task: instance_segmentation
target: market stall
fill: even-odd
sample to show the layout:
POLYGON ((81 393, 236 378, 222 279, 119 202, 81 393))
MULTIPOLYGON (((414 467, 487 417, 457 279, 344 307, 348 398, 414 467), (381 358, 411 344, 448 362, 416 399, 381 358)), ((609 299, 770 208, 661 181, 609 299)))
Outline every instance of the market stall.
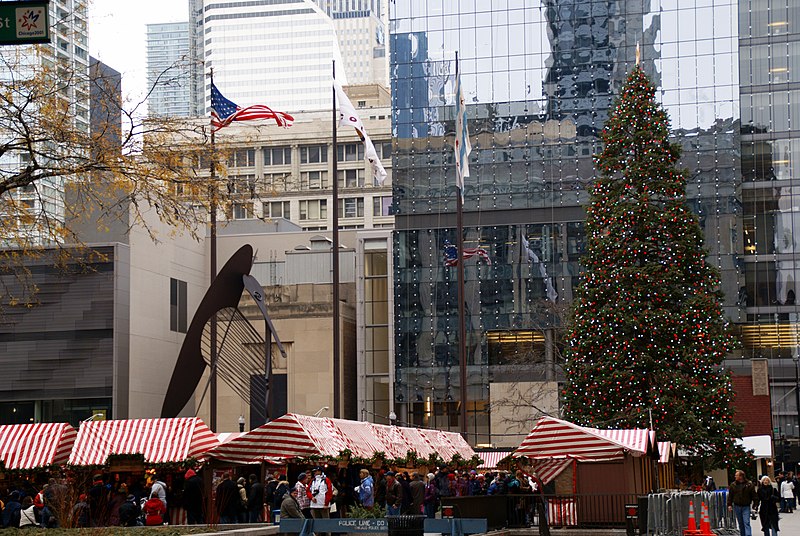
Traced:
POLYGON ((218 438, 200 418, 173 418, 169 419, 144 419, 92 421, 82 423, 69 458, 69 465, 76 470, 83 468, 109 476, 104 478, 116 484, 125 483, 130 487, 138 484, 147 469, 156 471, 159 478, 166 483, 168 490, 168 505, 170 521, 174 524, 183 524, 187 515, 181 504, 181 494, 185 472, 203 460, 207 452, 219 444, 218 438))
POLYGON ((342 458, 343 454, 352 460, 364 462, 382 457, 386 461, 403 460, 407 462, 409 452, 415 453, 417 462, 438 457, 446 462, 456 457, 467 460, 476 455, 467 442, 457 433, 383 425, 366 422, 308 416, 296 414, 287 414, 214 448, 206 454, 209 458, 232 463, 251 463, 277 459, 322 459, 337 460, 342 458))
POLYGON ((514 458, 526 458, 533 465, 546 463, 549 471, 556 473, 556 494, 563 497, 557 501, 551 501, 551 514, 565 525, 613 524, 624 514, 624 503, 634 501, 637 495, 648 493, 657 487, 670 487, 673 473, 672 462, 673 446, 668 442, 657 442, 654 432, 646 429, 599 429, 580 426, 570 422, 545 416, 539 420, 514 454, 514 458))

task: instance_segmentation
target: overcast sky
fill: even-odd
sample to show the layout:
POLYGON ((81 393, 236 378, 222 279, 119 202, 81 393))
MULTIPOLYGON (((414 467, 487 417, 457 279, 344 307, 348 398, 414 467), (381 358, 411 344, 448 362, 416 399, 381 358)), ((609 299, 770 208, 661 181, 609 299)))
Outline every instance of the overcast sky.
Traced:
POLYGON ((107 0, 93 0, 90 4, 89 26, 90 54, 123 74, 123 89, 124 97, 132 97, 134 103, 140 101, 146 89, 146 24, 182 21, 188 20, 188 0, 137 0, 133 1, 107 0))

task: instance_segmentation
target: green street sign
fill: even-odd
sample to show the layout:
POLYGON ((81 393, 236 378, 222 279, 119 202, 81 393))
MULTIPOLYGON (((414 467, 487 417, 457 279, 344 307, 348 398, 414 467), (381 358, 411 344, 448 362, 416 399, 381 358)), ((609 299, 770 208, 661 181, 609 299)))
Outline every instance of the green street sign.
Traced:
POLYGON ((15 45, 41 43, 50 43, 49 1, 32 1, 0 1, 0 45, 15 45))

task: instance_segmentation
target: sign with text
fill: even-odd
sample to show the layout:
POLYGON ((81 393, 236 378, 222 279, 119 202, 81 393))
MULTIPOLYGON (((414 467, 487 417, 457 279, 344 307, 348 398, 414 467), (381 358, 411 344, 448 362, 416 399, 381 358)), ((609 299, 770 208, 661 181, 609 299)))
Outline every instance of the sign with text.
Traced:
POLYGON ((41 43, 50 43, 49 1, 6 1, 0 2, 0 45, 15 45, 41 43))

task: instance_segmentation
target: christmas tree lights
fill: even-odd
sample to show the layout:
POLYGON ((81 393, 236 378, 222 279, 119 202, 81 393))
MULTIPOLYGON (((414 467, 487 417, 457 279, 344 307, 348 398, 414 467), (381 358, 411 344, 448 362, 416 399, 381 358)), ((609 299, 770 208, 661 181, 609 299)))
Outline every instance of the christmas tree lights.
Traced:
POLYGON ((733 389, 721 363, 736 344, 721 310, 718 273, 707 263, 700 224, 686 205, 686 172, 675 167, 681 148, 669 141, 669 121, 666 113, 655 99, 655 89, 638 64, 629 76, 602 134, 604 149, 594 160, 599 177, 590 190, 591 202, 586 211, 587 252, 582 261, 585 271, 573 310, 567 346, 566 385, 563 394, 568 417, 577 423, 598 427, 648 427, 652 424, 661 439, 668 439, 702 455, 711 455, 718 466, 738 455, 734 440, 742 430, 733 420, 733 389))

